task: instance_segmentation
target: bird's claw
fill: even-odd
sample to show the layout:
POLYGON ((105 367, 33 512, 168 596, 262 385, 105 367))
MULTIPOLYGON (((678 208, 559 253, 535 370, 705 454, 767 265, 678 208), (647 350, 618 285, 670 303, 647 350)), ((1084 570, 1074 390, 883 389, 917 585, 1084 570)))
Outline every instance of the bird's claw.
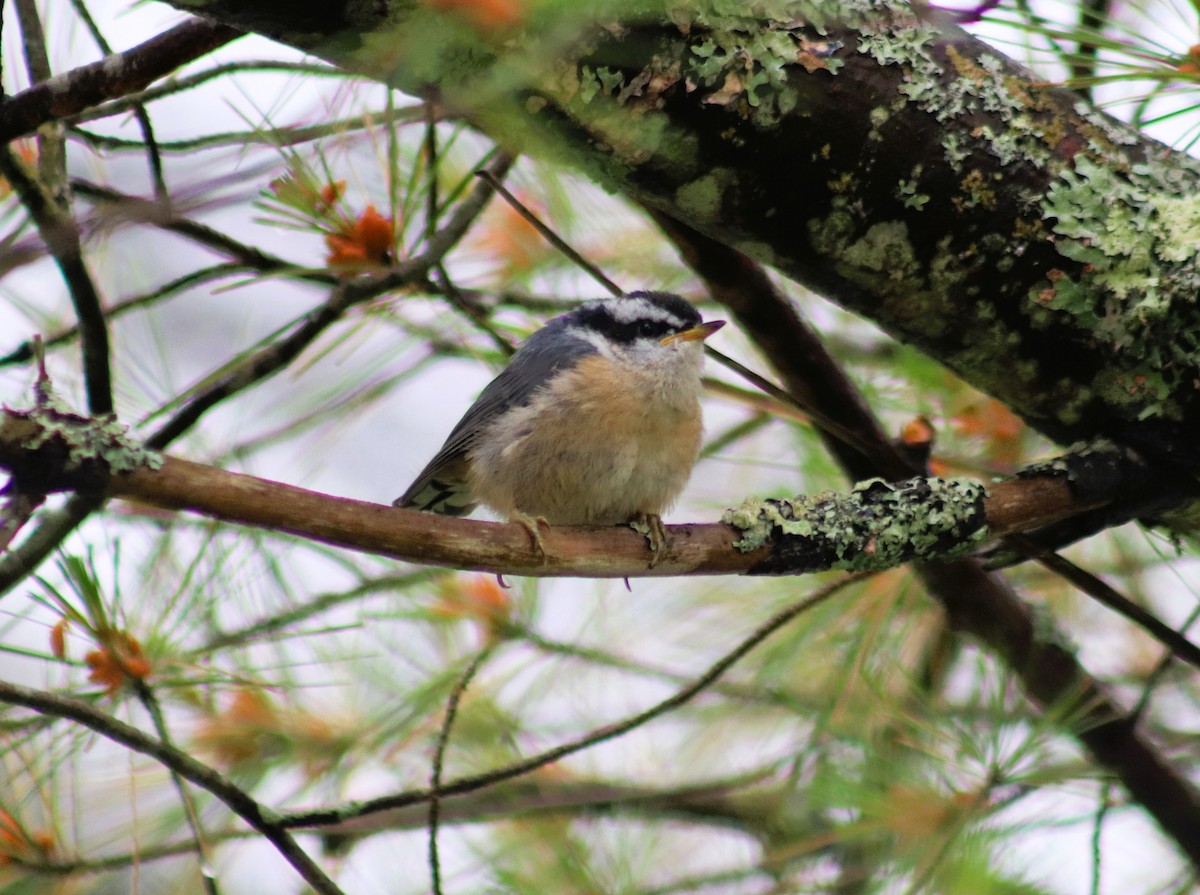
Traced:
POLYGON ((649 567, 653 569, 660 559, 667 545, 667 532, 660 515, 652 513, 638 513, 629 523, 630 527, 645 537, 652 555, 649 567))
POLYGON ((546 553, 540 530, 542 526, 549 528, 549 524, 544 517, 534 517, 519 513, 515 513, 510 517, 511 521, 523 527, 529 535, 531 540, 531 548, 542 565, 546 563, 546 553))

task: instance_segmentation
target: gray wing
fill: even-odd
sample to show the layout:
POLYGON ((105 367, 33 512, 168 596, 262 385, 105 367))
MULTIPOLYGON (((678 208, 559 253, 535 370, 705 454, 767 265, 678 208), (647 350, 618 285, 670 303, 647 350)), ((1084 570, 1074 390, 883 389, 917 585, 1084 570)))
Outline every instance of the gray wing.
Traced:
POLYGON ((477 506, 466 483, 467 455, 477 433, 486 422, 511 407, 524 405, 556 372, 568 369, 598 351, 590 342, 568 331, 565 316, 555 319, 529 337, 513 356, 508 365, 482 392, 453 430, 440 450, 405 492, 393 505, 456 516, 469 514, 477 506))

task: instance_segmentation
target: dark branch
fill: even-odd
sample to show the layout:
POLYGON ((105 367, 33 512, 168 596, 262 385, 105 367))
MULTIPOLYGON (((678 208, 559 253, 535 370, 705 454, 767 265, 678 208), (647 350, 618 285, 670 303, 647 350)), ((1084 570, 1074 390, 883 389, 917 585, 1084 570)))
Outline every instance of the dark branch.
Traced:
POLYGON ((102 102, 143 88, 152 81, 164 76, 186 63, 202 56, 240 36, 242 32, 225 25, 196 18, 187 21, 129 50, 41 82, 5 101, 0 107, 0 141, 7 142, 34 131, 45 123, 59 120, 102 102))

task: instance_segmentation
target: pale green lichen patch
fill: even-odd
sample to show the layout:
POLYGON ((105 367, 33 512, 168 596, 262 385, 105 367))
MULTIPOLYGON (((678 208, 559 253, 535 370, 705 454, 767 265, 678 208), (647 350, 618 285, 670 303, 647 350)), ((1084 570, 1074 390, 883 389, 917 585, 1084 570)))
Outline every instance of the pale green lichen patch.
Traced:
POLYGON ((877 285, 884 294, 896 294, 910 291, 919 284, 921 266, 917 260, 910 241, 907 224, 902 221, 888 221, 872 225, 863 236, 847 245, 841 253, 840 261, 878 281, 877 285))
POLYGON ((130 472, 141 468, 158 469, 162 464, 162 457, 128 435, 128 430, 111 415, 98 418, 86 418, 73 413, 50 386, 47 379, 36 386, 37 403, 34 409, 16 414, 36 427, 20 445, 21 449, 32 454, 50 445, 65 454, 61 462, 62 471, 69 475, 86 468, 101 469, 113 474, 130 472))
POLYGON ((1169 395, 1195 378, 1200 361, 1200 320, 1197 316, 1200 269, 1196 258, 1200 242, 1200 202, 1192 182, 1147 163, 1119 172, 1082 155, 1050 185, 1043 208, 1060 255, 1084 267, 1072 277, 1060 270, 1047 271, 1047 280, 1029 291, 1035 304, 1069 315, 1074 323, 1121 357, 1120 368, 1101 372, 1091 386, 1111 404, 1132 406, 1138 418, 1175 414, 1169 395))
POLYGON ((772 555, 752 571, 761 574, 832 569, 858 570, 890 568, 904 562, 953 558, 967 554, 988 536, 984 508, 985 488, 980 484, 931 478, 918 478, 892 485, 876 478, 859 484, 848 494, 829 493, 786 500, 747 501, 741 507, 727 511, 721 520, 742 532, 734 547, 748 553, 770 544, 772 555))
POLYGON ((834 41, 811 38, 795 28, 804 21, 821 31, 825 23, 838 20, 837 4, 766 2, 749 7, 742 2, 730 3, 713 0, 680 21, 681 31, 703 35, 690 46, 689 78, 707 91, 705 103, 727 105, 760 127, 771 127, 795 108, 798 97, 788 86, 789 68, 800 65, 808 74, 818 70, 837 72, 843 63, 834 55, 841 45, 834 41))
POLYGON ((724 168, 715 168, 702 176, 679 187, 676 191, 675 200, 681 210, 699 221, 715 221, 720 219, 723 201, 727 191, 735 181, 735 171, 724 168))

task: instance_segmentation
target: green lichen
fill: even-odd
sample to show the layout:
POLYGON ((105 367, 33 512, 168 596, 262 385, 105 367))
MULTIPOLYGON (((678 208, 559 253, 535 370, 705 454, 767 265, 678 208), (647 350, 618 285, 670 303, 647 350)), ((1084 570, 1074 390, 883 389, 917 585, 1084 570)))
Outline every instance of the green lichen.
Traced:
POLYGON ((70 474, 85 468, 102 468, 113 474, 121 474, 144 468, 157 469, 163 464, 162 456, 129 436, 127 428, 112 415, 93 418, 83 417, 73 413, 52 388, 48 380, 42 380, 36 387, 36 407, 19 415, 36 426, 33 432, 20 446, 31 454, 51 444, 67 452, 61 466, 64 472, 70 474))
POLYGON ((830 493, 787 500, 747 501, 740 507, 726 511, 721 520, 742 532, 734 547, 741 552, 752 552, 770 543, 779 559, 779 568, 827 568, 851 570, 884 569, 913 560, 949 559, 970 553, 987 535, 983 505, 986 492, 981 484, 920 477, 906 482, 891 484, 875 479, 857 484, 849 494, 830 493))
POLYGON ((919 181, 915 177, 910 180, 901 180, 896 184, 895 197, 903 202, 904 206, 920 210, 932 199, 930 195, 918 192, 919 181))
POLYGON ((797 30, 797 23, 806 22, 819 30, 834 17, 832 4, 767 2, 748 7, 742 3, 708 2, 702 10, 694 11, 694 21, 681 20, 679 28, 686 33, 703 26, 703 37, 692 44, 688 77, 707 91, 706 103, 731 106, 743 117, 764 128, 772 126, 794 109, 798 96, 788 86, 789 69, 799 65, 809 72, 819 69, 836 72, 843 63, 833 54, 841 46, 835 42, 811 39, 797 30))
POLYGON ((700 221, 713 221, 720 220, 723 202, 727 191, 735 181, 736 172, 727 168, 714 168, 702 176, 681 186, 676 190, 675 201, 680 209, 700 221))
POLYGON ((856 278, 861 278, 861 274, 866 274, 874 280, 876 287, 885 294, 897 294, 911 290, 920 276, 921 271, 910 241, 907 224, 902 221, 888 221, 872 225, 861 238, 849 244, 841 253, 841 261, 856 271, 856 278))
POLYGON ((1092 384, 1096 393, 1112 404, 1135 407, 1138 418, 1177 413, 1170 398, 1178 386, 1194 379, 1200 353, 1200 323, 1197 306, 1200 277, 1196 256, 1200 239, 1200 203, 1193 180, 1150 164, 1133 165, 1124 173, 1081 154, 1072 168, 1062 171, 1047 192, 1043 208, 1060 255, 1084 267, 1072 277, 1060 270, 1047 272, 1047 280, 1029 291, 1032 302, 1068 316, 1099 343, 1107 345, 1121 357, 1120 369, 1103 371, 1092 384))

